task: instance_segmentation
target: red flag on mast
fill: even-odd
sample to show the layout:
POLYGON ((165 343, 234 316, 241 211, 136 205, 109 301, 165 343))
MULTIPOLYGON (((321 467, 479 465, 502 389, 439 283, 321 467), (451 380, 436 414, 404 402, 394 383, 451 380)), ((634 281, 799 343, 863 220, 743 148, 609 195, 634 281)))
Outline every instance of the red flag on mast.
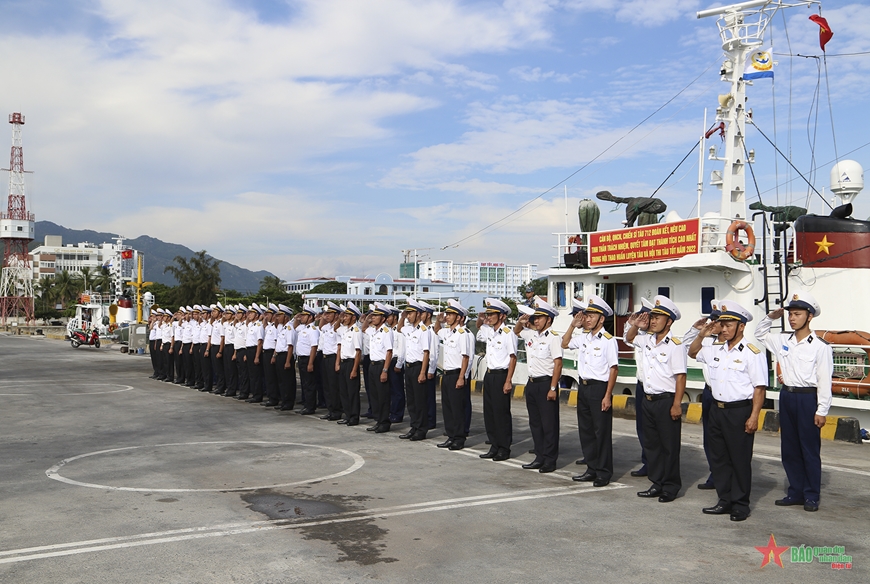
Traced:
POLYGON ((133 257, 133 251, 131 250, 122 250, 121 253, 121 258, 124 259, 132 259, 133 257))
POLYGON ((812 15, 808 18, 820 26, 819 36, 820 48, 825 52, 825 46, 829 40, 830 41, 834 34, 829 25, 826 19, 818 15, 812 15))

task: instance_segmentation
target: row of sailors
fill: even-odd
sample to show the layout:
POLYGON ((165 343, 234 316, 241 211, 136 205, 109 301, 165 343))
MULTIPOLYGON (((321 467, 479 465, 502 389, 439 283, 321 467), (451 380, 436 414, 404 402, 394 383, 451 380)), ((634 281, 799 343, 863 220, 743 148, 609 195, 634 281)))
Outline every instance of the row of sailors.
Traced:
MULTIPOLYGON (((377 302, 366 316, 351 302, 341 307, 330 302, 323 312, 307 307, 295 317, 285 305, 185 307, 173 315, 161 308, 153 312, 152 349, 156 378, 172 381, 172 365, 179 374, 173 381, 258 403, 283 409, 295 407, 297 361, 302 387, 303 415, 313 414, 318 403, 328 409, 322 418, 351 426, 360 423, 360 374, 362 369, 374 424, 368 430, 383 434, 403 419, 406 400, 411 428, 399 438, 421 441, 435 424, 435 376, 439 350, 444 350, 441 402, 447 440, 437 446, 457 450, 464 448, 470 425, 470 372, 475 340, 485 342, 487 370, 483 382, 483 409, 489 451, 479 456, 499 461, 509 458, 512 440, 511 393, 519 338, 526 344, 529 378, 524 392, 536 459, 522 467, 544 473, 555 471, 559 448, 559 387, 564 349, 576 349, 580 385, 577 402, 579 436, 587 470, 573 479, 604 487, 612 479, 612 395, 618 372, 617 340, 602 328, 614 311, 602 298, 592 295, 586 303, 575 300, 572 323, 562 337, 551 330, 557 311, 540 297, 520 309, 522 314, 513 329, 505 324, 511 308, 497 298, 486 299, 486 309, 478 318, 476 336, 464 326, 468 311, 453 299, 433 324, 434 306, 412 299, 403 311, 377 302)), ((681 338, 671 334, 671 327, 682 315, 668 297, 657 296, 628 319, 624 339, 637 349, 637 425, 644 466, 631 476, 648 476, 652 485, 637 496, 672 502, 682 488, 680 473, 681 411, 689 355, 703 365, 705 377, 704 442, 712 477, 703 485, 717 489, 718 504, 702 510, 708 514, 729 514, 734 522, 748 518, 753 440, 769 377, 765 352, 744 339, 744 329, 753 316, 737 303, 715 301, 710 318, 702 318, 681 338)), ((821 312, 818 303, 808 292, 795 293, 786 305, 792 334, 770 333, 771 323, 782 316, 782 308, 761 320, 754 335, 768 350, 776 352, 784 384, 780 400, 783 462, 789 482, 788 495, 775 503, 780 506, 801 505, 810 512, 819 508, 821 470, 819 433, 831 402, 832 353, 829 346, 809 329, 810 320, 821 312)))

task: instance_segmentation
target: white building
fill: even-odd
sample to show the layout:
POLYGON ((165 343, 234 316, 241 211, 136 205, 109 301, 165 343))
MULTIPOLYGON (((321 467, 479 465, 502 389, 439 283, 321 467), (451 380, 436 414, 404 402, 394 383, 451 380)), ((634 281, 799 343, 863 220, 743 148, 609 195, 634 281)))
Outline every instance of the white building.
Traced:
POLYGON ((43 244, 33 249, 30 253, 34 281, 44 277, 53 278, 65 270, 74 276, 80 275, 84 268, 88 268, 91 275, 97 275, 104 266, 110 269, 116 290, 121 290, 124 282, 135 279, 138 256, 138 252, 123 244, 123 238, 118 238, 115 243, 107 243, 97 244, 85 242, 76 244, 64 244, 61 236, 46 235, 43 244))
POLYGON ((285 282, 285 291, 289 293, 298 293, 302 294, 309 291, 316 286, 326 283, 336 281, 336 278, 320 277, 315 277, 311 278, 303 278, 287 282, 285 282))
POLYGON ((515 265, 509 265, 502 262, 456 262, 449 260, 437 260, 433 261, 418 262, 418 273, 420 278, 449 282, 453 284, 455 292, 473 292, 495 297, 505 297, 521 301, 522 295, 518 292, 518 287, 537 278, 537 264, 515 265))

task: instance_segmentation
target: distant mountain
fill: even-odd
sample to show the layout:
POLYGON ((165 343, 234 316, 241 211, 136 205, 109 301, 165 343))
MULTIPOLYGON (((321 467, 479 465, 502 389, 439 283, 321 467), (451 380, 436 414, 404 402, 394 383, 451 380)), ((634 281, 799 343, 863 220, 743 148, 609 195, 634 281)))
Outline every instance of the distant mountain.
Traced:
MULTIPOLYGON (((165 266, 173 264, 176 256, 191 258, 195 251, 179 244, 167 243, 155 238, 144 235, 134 239, 126 239, 125 244, 145 254, 144 268, 146 280, 173 286, 177 284, 173 276, 164 272, 165 266)), ((113 241, 117 234, 87 230, 77 230, 66 228, 49 221, 36 221, 35 226, 35 238, 31 245, 31 249, 43 244, 45 235, 62 235, 64 245, 85 242, 99 244, 113 241)), ((221 287, 227 289, 233 289, 244 293, 258 291, 262 278, 274 275, 266 270, 254 272, 223 261, 220 263, 221 275, 221 287)))

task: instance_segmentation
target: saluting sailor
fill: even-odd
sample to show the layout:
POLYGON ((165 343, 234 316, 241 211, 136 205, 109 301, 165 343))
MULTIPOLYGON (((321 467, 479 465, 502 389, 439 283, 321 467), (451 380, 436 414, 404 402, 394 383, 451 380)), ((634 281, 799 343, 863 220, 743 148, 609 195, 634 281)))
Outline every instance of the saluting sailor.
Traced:
POLYGON ((415 299, 409 299, 408 305, 400 317, 399 322, 400 329, 405 338, 405 375, 407 404, 410 421, 410 429, 406 432, 398 437, 415 441, 426 439, 428 430, 427 381, 431 349, 428 328, 420 322, 423 309, 415 299))
POLYGON ((820 305, 810 293, 797 290, 785 304, 792 333, 770 333, 773 320, 783 317, 783 308, 774 310, 760 321, 755 332, 756 338, 774 355, 780 367, 783 384, 779 398, 782 461, 789 483, 787 496, 774 502, 779 506, 803 505, 806 511, 815 512, 819 508, 821 480, 820 430, 825 424, 832 401, 833 356, 831 347, 810 329, 811 321, 821 313, 820 305))
POLYGON ((442 413, 447 440, 436 445, 440 448, 448 448, 452 450, 464 449, 467 433, 465 426, 466 411, 466 395, 471 390, 467 379, 467 373, 470 369, 470 362, 474 354, 473 336, 469 342, 469 336, 463 323, 468 311, 457 300, 449 299, 447 308, 444 313, 440 314, 433 328, 443 346, 443 374, 441 378, 441 397, 442 413))
MULTIPOLYGON (((636 431, 641 448, 641 467, 630 472, 631 477, 643 477, 648 475, 647 466, 647 459, 644 447, 643 428, 643 405, 646 400, 645 397, 644 386, 645 380, 643 372, 643 350, 635 346, 633 347, 636 367, 635 408, 636 431)), ((650 312, 654 305, 650 301, 643 297, 641 299, 641 307, 637 315, 650 312)), ((623 340, 631 326, 631 318, 624 323, 623 340)), ((637 335, 645 335, 646 331, 638 331, 637 335)))
POLYGON ((511 310, 504 302, 496 298, 487 298, 485 301, 486 311, 478 317, 477 323, 478 329, 477 340, 486 343, 487 372, 484 377, 483 408, 486 432, 491 446, 487 453, 480 455, 481 458, 490 458, 496 461, 506 460, 511 457, 512 419, 510 410, 512 386, 512 378, 517 359, 517 338, 512 329, 504 324, 511 310))
POLYGON ((259 403, 263 402, 264 391, 262 358, 263 332, 263 325, 261 318, 264 312, 257 303, 252 303, 247 314, 248 325, 246 331, 245 347, 250 396, 244 400, 248 403, 259 403))
POLYGON ((435 429, 437 422, 437 402, 436 398, 437 388, 437 382, 436 377, 440 348, 440 343, 432 322, 435 311, 435 307, 420 299, 419 303, 423 310, 421 314, 422 323, 427 329, 429 336, 430 355, 429 356, 429 366, 427 372, 426 391, 426 395, 428 430, 435 429))
POLYGON ((237 369, 233 357, 234 353, 236 308, 231 305, 224 307, 223 322, 223 338, 219 354, 223 362, 224 370, 224 390, 222 393, 224 397, 232 397, 238 394, 238 378, 237 369))
POLYGON ((361 311, 353 302, 349 301, 342 317, 342 331, 338 343, 338 353, 341 361, 336 363, 336 372, 339 372, 339 381, 340 395, 344 417, 337 423, 354 426, 359 424, 360 412, 360 377, 363 343, 362 332, 357 321, 363 315, 361 311))
MULTIPOLYGON (((238 394, 234 397, 239 400, 244 400, 248 399, 251 389, 248 373, 248 367, 247 360, 248 350, 246 345, 248 328, 249 324, 248 319, 248 312, 249 308, 242 304, 239 304, 236 316, 235 333, 234 345, 235 349, 233 359, 236 364, 238 380, 238 394)), ((253 352, 251 355, 253 359, 253 352)))
POLYGON ((297 356, 302 393, 302 409, 299 413, 303 415, 315 415, 317 403, 317 389, 316 378, 322 374, 317 367, 318 362, 316 358, 320 336, 320 330, 314 322, 320 311, 316 307, 304 306, 294 321, 296 333, 296 342, 295 349, 297 356))
POLYGON ((583 312, 576 314, 562 338, 561 345, 563 349, 577 349, 578 374, 580 379, 577 401, 578 432, 587 468, 583 474, 571 478, 576 481, 592 481, 595 488, 608 485, 613 474, 612 425, 612 395, 618 372, 618 347, 616 339, 603 328, 606 318, 613 315, 613 310, 606 301, 598 296, 591 294, 583 312), (581 334, 573 336, 575 328, 582 328, 581 334))
POLYGON ((391 328, 393 335, 393 357, 390 370, 390 423, 398 423, 403 421, 405 410, 405 382, 404 375, 405 353, 405 337, 398 329, 398 322, 402 311, 394 306, 388 306, 390 312, 385 323, 391 328))
POLYGON ((376 301, 370 316, 370 326, 367 330, 370 360, 369 377, 366 381, 366 385, 371 388, 369 394, 371 411, 375 424, 366 430, 378 433, 385 433, 389 431, 391 426, 390 417, 390 390, 389 375, 393 358, 393 330, 384 323, 391 310, 385 305, 376 301))
POLYGON ((280 407, 275 407, 281 411, 292 411, 295 405, 297 390, 294 348, 296 344, 296 332, 294 328, 286 323, 292 318, 293 311, 283 304, 279 304, 273 320, 276 324, 276 346, 271 361, 276 373, 278 386, 280 407))
POLYGON ((709 446, 709 460, 718 497, 717 505, 701 509, 706 514, 730 514, 731 521, 744 521, 750 514, 750 496, 752 479, 751 462, 755 435, 768 381, 768 369, 766 356, 759 348, 744 340, 745 325, 753 318, 746 309, 733 301, 721 301, 718 320, 706 324, 689 348, 688 355, 706 366, 706 375, 711 391, 711 406, 705 434, 705 448, 709 446), (721 333, 713 344, 704 344, 705 340, 716 334, 718 328, 721 333))
POLYGON ((224 308, 219 301, 213 307, 211 315, 211 333, 208 341, 206 357, 210 360, 212 375, 211 384, 208 385, 207 391, 211 391, 217 394, 221 394, 225 391, 224 368, 221 352, 224 334, 223 314, 224 308))
POLYGON ((339 319, 344 310, 331 301, 328 301, 326 307, 320 316, 319 329, 319 349, 323 354, 322 379, 327 410, 327 414, 320 418, 330 421, 337 421, 343 419, 343 412, 339 389, 339 379, 338 374, 340 361, 337 352, 339 334, 337 333, 339 319))
POLYGON ((665 503, 675 500, 681 488, 680 463, 682 400, 685 391, 687 364, 687 352, 680 339, 671 335, 671 326, 682 316, 675 304, 667 296, 658 295, 653 300, 654 306, 649 313, 630 316, 631 327, 626 334, 626 341, 642 349, 644 353, 643 360, 646 400, 643 411, 645 449, 648 461, 648 477, 652 484, 648 489, 637 493, 639 497, 647 498, 658 497, 658 501, 665 503), (645 329, 647 333, 644 337, 637 334, 640 329, 645 329))
POLYGON ((264 326, 263 333, 262 356, 262 366, 266 391, 266 399, 261 403, 265 407, 277 407, 281 399, 276 368, 276 362, 274 358, 277 344, 278 330, 274 320, 279 311, 277 305, 270 303, 265 308, 262 318, 264 326))
POLYGON ((534 445, 535 459, 530 463, 522 465, 524 469, 537 470, 541 473, 553 472, 556 468, 559 449, 559 381, 561 376, 563 351, 561 338, 551 330, 552 323, 558 313, 551 305, 539 298, 533 298, 533 308, 522 304, 517 308, 522 314, 514 328, 514 333, 525 341, 529 377, 525 390, 525 398, 534 445))

